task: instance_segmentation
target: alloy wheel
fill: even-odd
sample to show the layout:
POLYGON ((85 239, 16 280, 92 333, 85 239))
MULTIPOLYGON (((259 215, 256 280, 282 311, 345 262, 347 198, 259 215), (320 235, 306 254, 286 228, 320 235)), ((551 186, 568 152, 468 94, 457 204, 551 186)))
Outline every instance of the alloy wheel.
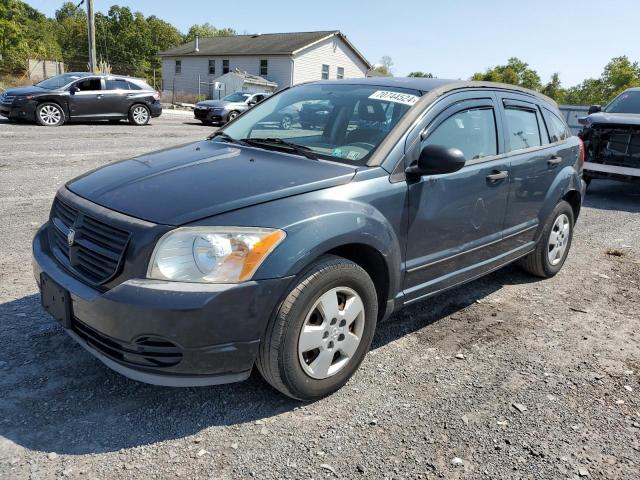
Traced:
POLYGON ((561 214, 555 221, 550 233, 548 243, 548 259, 550 264, 554 266, 561 262, 564 257, 570 237, 570 233, 571 227, 569 217, 565 214, 561 214))
POLYGON ((148 112, 146 108, 142 106, 138 106, 133 109, 132 115, 135 122, 136 123, 140 125, 145 124, 148 120, 148 116, 149 116, 148 112))
POLYGON ((315 379, 323 379, 333 376, 344 368, 355 355, 362 338, 365 323, 364 305, 361 298, 353 289, 346 287, 337 287, 329 290, 319 297, 308 312, 300 333, 298 344, 298 354, 300 363, 306 374, 315 379))
POLYGON ((50 126, 54 126, 59 124, 62 118, 62 112, 59 108, 52 105, 45 105, 40 109, 39 114, 41 120, 45 125, 50 126))

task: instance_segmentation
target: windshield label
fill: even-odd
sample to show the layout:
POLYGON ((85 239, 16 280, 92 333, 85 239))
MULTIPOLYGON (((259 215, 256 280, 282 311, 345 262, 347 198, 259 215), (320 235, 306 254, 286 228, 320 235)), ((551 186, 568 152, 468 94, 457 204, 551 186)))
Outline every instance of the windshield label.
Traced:
POLYGON ((415 104, 419 99, 419 97, 414 95, 396 92, 392 91, 388 91, 378 90, 368 97, 370 99, 374 99, 378 100, 391 102, 398 103, 411 106, 415 104))

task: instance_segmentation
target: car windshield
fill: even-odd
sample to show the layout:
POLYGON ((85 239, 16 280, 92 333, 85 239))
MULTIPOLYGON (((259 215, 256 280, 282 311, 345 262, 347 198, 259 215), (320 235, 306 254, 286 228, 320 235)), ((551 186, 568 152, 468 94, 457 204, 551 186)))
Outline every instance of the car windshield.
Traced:
POLYGON ((633 90, 635 91, 630 91, 624 92, 614 99, 604 110, 606 113, 627 113, 640 114, 640 91, 633 90))
POLYGON ((89 74, 71 74, 67 73, 54 76, 36 84, 35 86, 46 89, 52 90, 57 89, 63 87, 73 81, 88 75, 89 74))
POLYGON ((246 100, 250 95, 251 94, 235 92, 237 93, 235 93, 231 94, 223 98, 224 101, 231 102, 242 102, 246 100))
POLYGON ((295 87, 267 99, 248 111, 224 129, 227 139, 242 140, 255 146, 299 152, 303 149, 312 153, 314 158, 322 158, 354 164, 364 164, 377 147, 413 104, 419 99, 421 92, 409 89, 379 86, 336 83, 332 84, 312 84, 295 87))

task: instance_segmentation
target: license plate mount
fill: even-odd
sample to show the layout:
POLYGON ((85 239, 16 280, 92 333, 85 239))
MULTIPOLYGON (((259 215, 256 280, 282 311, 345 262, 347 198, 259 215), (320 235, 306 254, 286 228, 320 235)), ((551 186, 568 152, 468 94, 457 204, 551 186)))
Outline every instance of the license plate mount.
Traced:
POLYGON ((69 291, 65 289, 58 284, 50 277, 46 273, 42 272, 40 276, 41 303, 44 309, 52 316, 66 329, 71 328, 72 308, 69 291))

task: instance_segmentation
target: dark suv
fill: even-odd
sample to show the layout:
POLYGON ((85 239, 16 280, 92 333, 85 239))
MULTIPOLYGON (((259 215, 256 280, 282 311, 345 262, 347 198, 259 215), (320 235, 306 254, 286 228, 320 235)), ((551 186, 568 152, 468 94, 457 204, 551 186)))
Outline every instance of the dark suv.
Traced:
POLYGON ((203 141, 109 165, 67 183, 55 197, 48 222, 37 232, 33 244, 35 273, 44 307, 80 344, 114 370, 134 379, 155 384, 178 386, 209 385, 246 379, 255 365, 270 384, 291 397, 310 401, 339 389, 358 368, 370 346, 377 323, 399 309, 518 261, 532 275, 553 277, 565 263, 585 189, 582 177, 583 149, 579 138, 571 136, 553 101, 535 92, 500 84, 422 79, 373 78, 360 80, 326 81, 293 87, 265 100, 203 141), (286 130, 264 120, 285 109, 302 110, 307 102, 331 104, 321 130, 296 123, 286 130))
POLYGON ((58 75, 45 80, 33 86, 9 89, 0 96, 0 114, 12 120, 34 120, 44 126, 59 126, 68 121, 79 120, 108 120, 116 122, 127 118, 131 124, 142 126, 147 124, 151 118, 160 116, 162 111, 159 93, 139 78, 109 75, 96 75, 88 73, 77 72, 58 75))

